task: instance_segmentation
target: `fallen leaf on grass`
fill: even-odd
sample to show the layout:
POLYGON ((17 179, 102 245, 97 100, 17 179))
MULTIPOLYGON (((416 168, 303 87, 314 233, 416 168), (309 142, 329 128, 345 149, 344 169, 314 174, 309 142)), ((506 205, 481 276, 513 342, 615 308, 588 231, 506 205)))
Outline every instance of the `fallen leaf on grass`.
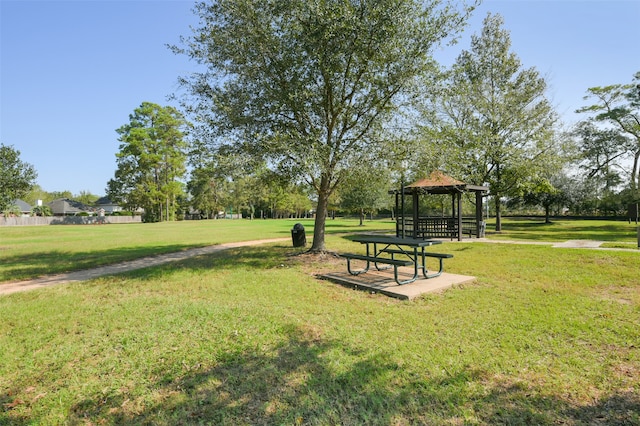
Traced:
POLYGON ((18 398, 16 398, 13 402, 9 403, 5 403, 4 406, 8 409, 12 409, 16 407, 25 403, 24 401, 18 398))
POLYGON ((46 396, 47 394, 47 392, 42 392, 44 393, 40 393, 33 398, 32 403, 35 402, 40 399, 46 396))

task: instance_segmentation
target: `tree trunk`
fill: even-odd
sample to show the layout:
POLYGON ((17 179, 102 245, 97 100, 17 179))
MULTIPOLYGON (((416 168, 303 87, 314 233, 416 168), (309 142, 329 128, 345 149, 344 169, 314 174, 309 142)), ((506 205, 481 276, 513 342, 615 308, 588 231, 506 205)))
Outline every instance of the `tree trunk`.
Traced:
POLYGON ((359 226, 363 226, 364 218, 364 210, 362 209, 360 209, 360 221, 359 226))
POLYGON ((551 223, 550 218, 550 206, 548 205, 546 206, 545 207, 545 223, 547 224, 551 223))
POLYGON ((310 251, 316 253, 325 251, 325 231, 326 219, 328 212, 328 204, 330 193, 330 180, 325 176, 321 177, 320 187, 318 193, 318 203, 316 212, 316 216, 314 224, 314 231, 313 242, 310 251))
POLYGON ((502 228, 501 219, 501 207, 500 198, 497 194, 494 198, 495 200, 495 210, 496 222, 495 231, 497 232, 501 232, 502 228))
POLYGON ((640 189, 640 149, 635 154, 633 164, 631 176, 631 190, 640 189))

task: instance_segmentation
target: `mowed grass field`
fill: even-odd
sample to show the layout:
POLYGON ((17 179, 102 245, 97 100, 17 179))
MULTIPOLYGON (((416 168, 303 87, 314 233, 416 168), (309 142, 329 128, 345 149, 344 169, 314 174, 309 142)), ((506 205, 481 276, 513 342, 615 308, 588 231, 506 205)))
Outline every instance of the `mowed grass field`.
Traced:
MULTIPOLYGON (((225 242, 280 237, 288 239, 279 243, 230 250, 124 274, 0 297, 0 424, 229 424, 372 425, 457 424, 640 424, 640 250, 615 251, 553 248, 549 245, 447 242, 437 248, 455 255, 446 262, 446 271, 478 277, 472 284, 407 302, 349 289, 315 278, 316 272, 345 269, 345 262, 330 255, 315 258, 291 247, 290 230, 296 221, 206 221, 159 224, 0 229, 0 282, 97 265, 133 257, 225 242)), ((504 233, 489 238, 546 241, 594 239, 635 247, 636 227, 625 222, 566 221, 546 225, 535 221, 506 221, 504 233)), ((369 222, 359 228, 356 221, 327 221, 327 249, 354 252, 362 249, 347 238, 351 231, 393 230, 391 221, 369 222)), ((311 239, 313 222, 302 221, 311 239)))

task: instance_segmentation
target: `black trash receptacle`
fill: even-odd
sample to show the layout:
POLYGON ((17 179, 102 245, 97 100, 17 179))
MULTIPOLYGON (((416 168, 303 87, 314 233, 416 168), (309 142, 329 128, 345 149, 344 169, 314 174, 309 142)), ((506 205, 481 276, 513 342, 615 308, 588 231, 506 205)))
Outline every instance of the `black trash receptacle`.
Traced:
POLYGON ((296 223, 291 231, 293 247, 306 247, 306 239, 305 230, 304 226, 300 223, 296 223))

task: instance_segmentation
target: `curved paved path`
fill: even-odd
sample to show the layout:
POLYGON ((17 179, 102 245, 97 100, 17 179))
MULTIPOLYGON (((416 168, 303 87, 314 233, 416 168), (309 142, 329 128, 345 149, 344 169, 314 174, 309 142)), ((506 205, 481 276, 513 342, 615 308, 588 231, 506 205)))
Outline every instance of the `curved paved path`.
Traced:
POLYGON ((0 284, 0 295, 5 295, 17 292, 26 291, 64 283, 84 281, 100 277, 100 276, 109 275, 150 267, 181 260, 191 257, 212 253, 228 249, 276 242, 291 241, 288 237, 271 239, 248 241, 222 244, 198 248, 190 249, 178 252, 146 257, 138 259, 91 269, 41 277, 36 279, 0 284))

